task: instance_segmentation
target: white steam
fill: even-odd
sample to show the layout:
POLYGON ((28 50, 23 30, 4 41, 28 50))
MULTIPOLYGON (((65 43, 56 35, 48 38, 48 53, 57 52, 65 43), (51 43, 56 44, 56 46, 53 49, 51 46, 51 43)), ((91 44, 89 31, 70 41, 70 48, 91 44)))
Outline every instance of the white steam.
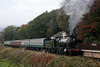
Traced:
POLYGON ((95 0, 71 0, 65 5, 65 9, 66 15, 69 15, 70 16, 69 21, 70 35, 72 35, 73 31, 76 26, 76 24, 77 24, 82 20, 80 19, 84 16, 82 15, 88 12, 89 12, 90 8, 92 5, 94 1, 95 0))

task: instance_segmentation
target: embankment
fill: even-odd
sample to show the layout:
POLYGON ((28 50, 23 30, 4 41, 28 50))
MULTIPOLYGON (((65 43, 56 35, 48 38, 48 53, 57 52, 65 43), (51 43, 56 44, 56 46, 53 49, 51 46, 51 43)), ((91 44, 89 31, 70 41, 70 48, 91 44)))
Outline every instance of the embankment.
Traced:
POLYGON ((18 48, 6 47, 2 45, 0 45, 0 58, 6 59, 12 61, 9 63, 17 65, 19 67, 70 67, 70 66, 74 67, 72 66, 77 67, 87 67, 85 66, 92 67, 96 67, 100 66, 100 62, 94 59, 89 58, 85 57, 81 57, 77 56, 71 57, 59 55, 50 54, 41 52, 27 50, 24 48, 18 48))

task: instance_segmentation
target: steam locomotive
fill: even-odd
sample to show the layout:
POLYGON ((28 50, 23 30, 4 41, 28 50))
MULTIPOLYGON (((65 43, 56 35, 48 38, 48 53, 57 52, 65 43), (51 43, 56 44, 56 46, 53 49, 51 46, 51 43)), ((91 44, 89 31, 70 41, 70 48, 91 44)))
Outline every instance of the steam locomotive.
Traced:
POLYGON ((4 45, 6 46, 19 47, 26 47, 26 49, 34 50, 39 51, 43 51, 51 53, 61 54, 64 55, 62 54, 69 55, 79 55, 81 51, 77 46, 77 44, 76 40, 71 37, 65 37, 65 34, 63 37, 59 38, 59 37, 55 39, 49 38, 43 38, 31 39, 17 40, 8 41, 4 41, 4 45))

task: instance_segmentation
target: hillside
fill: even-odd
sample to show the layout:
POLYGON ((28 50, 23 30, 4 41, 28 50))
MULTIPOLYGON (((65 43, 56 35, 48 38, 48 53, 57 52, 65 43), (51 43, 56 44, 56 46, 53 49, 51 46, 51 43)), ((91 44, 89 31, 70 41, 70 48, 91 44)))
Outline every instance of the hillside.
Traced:
POLYGON ((62 9, 58 9, 60 10, 54 10, 50 12, 47 12, 47 11, 37 17, 31 21, 26 25, 22 25, 18 30, 17 32, 20 39, 33 38, 34 38, 49 37, 58 32, 63 30, 67 31, 68 29, 68 15, 67 17, 62 9), (23 35, 26 37, 21 36, 23 35), (23 32, 23 33, 20 32, 24 31, 23 32))
POLYGON ((63 30, 67 32, 68 32, 68 23, 69 25, 68 20, 68 16, 66 16, 64 10, 63 12, 63 8, 55 10, 54 10, 50 12, 47 12, 47 11, 35 18, 29 22, 25 25, 23 25, 20 27, 13 26, 9 26, 4 29, 5 31, 4 30, 5 35, 4 36, 4 40, 20 39, 27 39, 38 38, 49 37, 58 32, 63 30))

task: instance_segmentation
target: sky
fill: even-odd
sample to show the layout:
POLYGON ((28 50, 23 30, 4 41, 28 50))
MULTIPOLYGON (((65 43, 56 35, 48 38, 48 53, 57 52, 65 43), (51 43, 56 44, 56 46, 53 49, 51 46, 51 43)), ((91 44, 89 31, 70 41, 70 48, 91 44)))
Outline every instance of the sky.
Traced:
POLYGON ((59 9, 60 7, 60 2, 61 4, 62 0, 0 0, 0 28, 3 27, 9 26, 10 25, 21 26, 23 24, 27 24, 27 23, 35 18, 41 14, 46 11, 50 11, 49 12, 55 9, 59 9))

